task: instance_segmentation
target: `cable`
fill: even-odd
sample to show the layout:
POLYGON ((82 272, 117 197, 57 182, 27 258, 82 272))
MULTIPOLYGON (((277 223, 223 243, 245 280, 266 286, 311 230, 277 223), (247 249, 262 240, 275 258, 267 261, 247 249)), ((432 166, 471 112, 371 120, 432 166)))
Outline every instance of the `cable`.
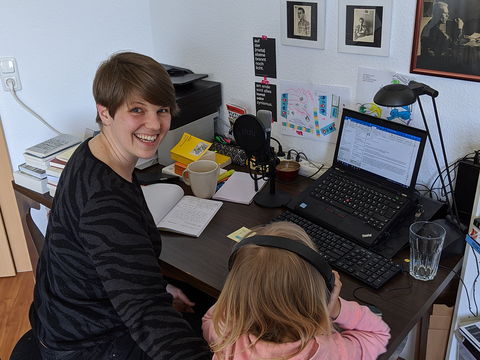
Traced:
POLYGON ((278 149, 277 153, 276 153, 278 157, 282 157, 285 156, 285 153, 284 153, 281 145, 279 141, 276 139, 272 137, 270 137, 270 139, 276 141, 278 145, 278 149))
POLYGON ((220 122, 226 127, 230 129, 232 128, 230 124, 226 123, 223 119, 219 117, 216 117, 215 116, 214 121, 218 121, 220 122))
POLYGON ((45 125, 49 128, 56 133, 60 135, 62 133, 58 131, 50 125, 42 118, 36 113, 23 103, 18 97, 14 88, 15 87, 15 83, 13 79, 7 79, 6 82, 10 89, 10 92, 16 101, 27 111, 38 119, 45 125))
POLYGON ((318 170, 314 173, 307 177, 304 177, 300 179, 293 181, 286 182, 276 179, 275 181, 282 184, 289 185, 293 184, 310 179, 314 176, 320 171, 323 169, 324 165, 323 163, 318 170))
MULTIPOLYGON (((458 273, 454 270, 445 266, 439 264, 439 267, 441 267, 451 271, 458 277, 462 284, 465 290, 467 297, 468 305, 470 313, 475 317, 478 317, 478 307, 476 301, 476 299, 474 299, 474 301, 476 309, 476 313, 475 314, 472 310, 470 299, 468 292, 468 290, 463 280, 458 273)), ((478 261, 477 263, 477 278, 478 276, 478 261)))
MULTIPOLYGON (((378 292, 388 292, 400 290, 407 290, 413 287, 413 282, 412 278, 408 273, 408 271, 403 271, 406 272, 409 280, 410 280, 410 284, 409 285, 405 287, 401 287, 397 288, 380 290, 375 290, 378 292)), ((370 305, 375 306, 375 305, 364 300, 363 300, 356 296, 356 292, 359 290, 364 289, 374 290, 368 287, 363 286, 355 289, 352 294, 355 299, 360 302, 370 305)))
POLYGON ((476 290, 475 289, 476 283, 480 275, 480 272, 478 260, 476 253, 476 252, 473 248, 472 251, 474 255, 477 269, 477 276, 476 276, 472 286, 473 286, 473 300, 477 309, 477 315, 478 313, 478 306, 476 302, 476 293, 475 295, 476 290))

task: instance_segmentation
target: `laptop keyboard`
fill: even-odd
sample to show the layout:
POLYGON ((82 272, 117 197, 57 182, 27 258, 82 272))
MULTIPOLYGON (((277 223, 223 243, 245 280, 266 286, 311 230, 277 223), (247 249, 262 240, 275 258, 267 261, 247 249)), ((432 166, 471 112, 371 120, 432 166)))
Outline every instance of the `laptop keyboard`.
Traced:
POLYGON ((339 174, 330 174, 309 194, 314 198, 331 205, 341 210, 358 218, 367 224, 380 230, 384 229, 392 218, 402 207, 407 200, 400 197, 393 197, 374 189, 358 183, 352 178, 339 174))
POLYGON ((283 221, 290 221, 302 227, 308 234, 314 242, 320 255, 324 257, 331 266, 336 269, 348 274, 375 289, 378 289, 403 270, 402 266, 380 255, 374 253, 357 244, 318 225, 308 220, 289 211, 286 211, 275 218, 270 222, 283 221))

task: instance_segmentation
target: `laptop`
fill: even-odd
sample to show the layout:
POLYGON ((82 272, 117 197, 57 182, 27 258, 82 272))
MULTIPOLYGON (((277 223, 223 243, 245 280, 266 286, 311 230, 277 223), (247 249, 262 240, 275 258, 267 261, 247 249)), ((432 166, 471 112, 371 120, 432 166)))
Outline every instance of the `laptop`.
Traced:
POLYGON ((378 118, 348 109, 343 110, 332 166, 300 194, 286 205, 291 211, 367 248, 373 248, 385 240, 392 227, 402 219, 405 214, 412 210, 415 203, 415 186, 426 141, 427 133, 423 130, 378 118))

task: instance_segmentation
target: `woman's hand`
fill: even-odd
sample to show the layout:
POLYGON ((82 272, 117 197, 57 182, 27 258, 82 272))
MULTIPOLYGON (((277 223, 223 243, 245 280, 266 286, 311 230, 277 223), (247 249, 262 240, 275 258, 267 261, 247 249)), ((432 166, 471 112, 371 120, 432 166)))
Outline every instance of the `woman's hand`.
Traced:
POLYGON ((335 280, 334 287, 332 290, 329 301, 328 306, 329 313, 331 318, 334 320, 338 317, 339 314, 341 309, 341 305, 339 297, 340 291, 342 287, 342 284, 340 280, 340 277, 337 271, 332 270, 335 276, 335 280))
POLYGON ((172 305, 174 309, 180 312, 194 313, 194 311, 191 307, 195 305, 195 303, 191 302, 188 298, 183 292, 182 290, 170 284, 169 283, 166 287, 166 291, 172 295, 173 296, 173 300, 172 305))

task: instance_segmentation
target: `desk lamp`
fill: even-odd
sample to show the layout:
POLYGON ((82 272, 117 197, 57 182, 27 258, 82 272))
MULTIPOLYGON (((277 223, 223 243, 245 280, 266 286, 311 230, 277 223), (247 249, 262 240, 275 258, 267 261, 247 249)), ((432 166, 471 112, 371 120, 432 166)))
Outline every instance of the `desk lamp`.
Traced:
MULTIPOLYGON (((427 95, 431 97, 435 116, 437 129, 441 146, 443 158, 447 174, 448 184, 453 195, 453 187, 448 164, 438 113, 435 100, 439 93, 427 85, 411 80, 408 85, 400 84, 394 84, 386 85, 377 92, 374 97, 374 103, 382 106, 391 107, 397 107, 406 106, 412 104, 416 101, 418 102, 422 117, 434 158, 437 169, 444 193, 448 210, 449 211, 450 221, 462 235, 466 232, 458 222, 458 215, 455 202, 453 206, 456 216, 454 216, 452 206, 450 202, 447 189, 437 155, 433 143, 431 133, 425 115, 421 101, 420 96, 427 95)), ((463 238, 458 239, 464 243, 463 238)), ((447 247, 447 238, 445 245, 447 247)))

